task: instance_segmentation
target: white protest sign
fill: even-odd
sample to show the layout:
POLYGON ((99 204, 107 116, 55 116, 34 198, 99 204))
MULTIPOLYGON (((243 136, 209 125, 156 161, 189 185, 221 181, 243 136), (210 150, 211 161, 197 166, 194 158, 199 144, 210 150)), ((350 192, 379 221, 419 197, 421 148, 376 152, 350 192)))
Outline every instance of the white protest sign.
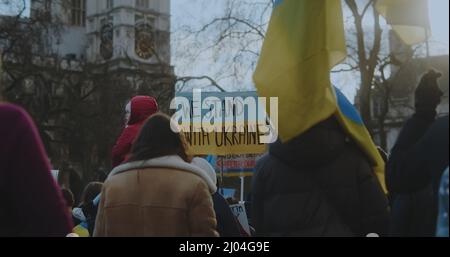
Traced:
POLYGON ((52 177, 54 178, 57 183, 58 181, 59 170, 51 170, 52 177))
POLYGON ((241 225, 242 227, 248 235, 251 235, 250 227, 248 222, 248 218, 246 212, 245 206, 244 203, 238 203, 240 204, 230 205, 230 207, 233 213, 241 225))

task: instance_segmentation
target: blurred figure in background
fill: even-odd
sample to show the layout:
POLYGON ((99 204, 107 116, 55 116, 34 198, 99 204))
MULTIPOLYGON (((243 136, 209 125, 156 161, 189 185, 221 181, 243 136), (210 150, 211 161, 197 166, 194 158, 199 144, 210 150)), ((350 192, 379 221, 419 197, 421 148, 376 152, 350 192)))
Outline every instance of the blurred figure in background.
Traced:
POLYGON ((143 236, 178 237, 213 237, 218 236, 216 229, 216 221, 211 194, 217 191, 217 187, 205 171, 190 163, 191 159, 187 153, 187 145, 182 134, 173 132, 171 128, 171 120, 169 116, 161 114, 154 114, 146 121, 133 147, 129 160, 112 171, 103 186, 95 228, 94 236, 130 237, 143 236))
POLYGON ((439 213, 437 231, 437 236, 440 237, 449 237, 449 215, 448 217, 449 209, 449 169, 448 167, 442 178, 441 185, 439 193, 439 213))
POLYGON ((432 69, 422 77, 415 94, 415 114, 405 124, 392 151, 386 170, 386 181, 392 200, 392 214, 390 232, 392 236, 434 237, 436 233, 436 221, 438 206, 437 201, 440 180, 443 172, 449 164, 448 160, 449 140, 448 116, 436 120, 436 109, 444 93, 439 89, 438 80, 442 75, 432 69))
POLYGON ((126 125, 124 129, 115 144, 112 150, 112 162, 113 168, 123 163, 127 159, 132 147, 132 145, 146 119, 157 112, 158 112, 158 106, 157 102, 153 97, 147 96, 137 96, 133 97, 126 107, 125 119, 126 125))
POLYGON ((70 215, 72 214, 72 210, 74 206, 75 202, 74 196, 70 189, 63 188, 61 191, 62 191, 62 195, 65 201, 67 208, 68 214, 70 215))
POLYGON ((103 183, 97 182, 91 182, 86 186, 84 190, 81 198, 81 202, 78 208, 74 208, 72 212, 74 222, 76 226, 74 230, 75 233, 79 232, 78 234, 83 237, 92 235, 95 227, 95 222, 97 214, 97 210, 98 206, 94 201, 96 197, 100 194, 102 189, 103 183))
MULTIPOLYGON (((217 222, 217 231, 221 237, 240 237, 241 235, 238 224, 227 202, 223 196, 217 191, 212 194, 213 204, 217 222)), ((214 169, 206 159, 200 158, 194 158, 191 163, 207 172, 213 183, 217 185, 217 175, 214 169)))
POLYGON ((67 212, 67 207, 62 196, 61 190, 52 176, 50 164, 37 130, 31 118, 22 108, 7 104, 0 104, 0 201, 3 205, 0 209, 0 236, 9 236, 13 237, 22 236, 65 236, 71 232, 73 226, 70 216, 67 212))

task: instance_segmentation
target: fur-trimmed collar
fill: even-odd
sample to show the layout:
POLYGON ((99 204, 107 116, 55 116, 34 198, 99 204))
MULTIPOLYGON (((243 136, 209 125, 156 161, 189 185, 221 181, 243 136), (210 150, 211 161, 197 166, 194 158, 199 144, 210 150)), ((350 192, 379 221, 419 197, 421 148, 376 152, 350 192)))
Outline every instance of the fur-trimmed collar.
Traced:
POLYGON ((186 162, 180 157, 175 155, 173 156, 166 156, 152 159, 144 161, 139 161, 126 163, 121 165, 117 167, 112 170, 108 177, 109 178, 115 175, 128 171, 137 169, 152 168, 165 168, 181 170, 189 172, 201 177, 206 183, 211 193, 212 194, 216 192, 217 188, 210 177, 209 177, 207 172, 196 166, 192 164, 186 162))

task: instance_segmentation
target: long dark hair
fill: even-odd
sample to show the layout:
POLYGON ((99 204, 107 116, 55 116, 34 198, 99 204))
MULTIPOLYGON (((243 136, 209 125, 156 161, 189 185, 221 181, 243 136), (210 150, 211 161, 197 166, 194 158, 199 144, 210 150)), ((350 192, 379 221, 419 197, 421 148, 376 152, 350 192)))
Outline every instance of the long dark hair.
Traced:
POLYGON ((100 194, 102 189, 103 183, 99 182, 91 182, 84 188, 81 199, 81 204, 79 205, 87 204, 91 202, 100 194))
POLYGON ((187 153, 187 145, 182 133, 177 133, 171 130, 171 120, 169 116, 161 113, 158 113, 151 116, 144 124, 132 148, 131 156, 127 162, 142 161, 164 156, 177 155, 181 157, 185 162, 190 162, 191 158, 187 153))

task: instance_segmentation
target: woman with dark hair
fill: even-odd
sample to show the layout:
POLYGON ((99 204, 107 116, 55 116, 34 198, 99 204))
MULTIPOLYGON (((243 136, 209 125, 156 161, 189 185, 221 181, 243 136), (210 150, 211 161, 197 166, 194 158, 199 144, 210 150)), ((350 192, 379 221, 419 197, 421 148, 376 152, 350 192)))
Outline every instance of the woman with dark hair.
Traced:
POLYGON ((134 237, 139 236, 184 237, 194 236, 209 237, 218 236, 216 229, 216 220, 211 196, 217 189, 215 184, 204 170, 190 163, 191 159, 187 153, 187 146, 182 134, 171 131, 171 118, 163 114, 155 114, 147 120, 135 142, 128 162, 117 167, 110 173, 102 189, 94 236, 134 237))
POLYGON ((81 201, 80 205, 81 205, 92 202, 100 193, 103 185, 103 183, 99 182, 90 182, 84 189, 82 194, 81 201))
POLYGON ((72 214, 74 221, 75 225, 74 232, 82 236, 88 236, 92 235, 95 225, 95 221, 97 213, 97 208, 98 206, 94 203, 94 199, 100 194, 102 189, 103 183, 97 182, 91 182, 84 188, 81 199, 81 202, 78 208, 73 208, 72 214))

